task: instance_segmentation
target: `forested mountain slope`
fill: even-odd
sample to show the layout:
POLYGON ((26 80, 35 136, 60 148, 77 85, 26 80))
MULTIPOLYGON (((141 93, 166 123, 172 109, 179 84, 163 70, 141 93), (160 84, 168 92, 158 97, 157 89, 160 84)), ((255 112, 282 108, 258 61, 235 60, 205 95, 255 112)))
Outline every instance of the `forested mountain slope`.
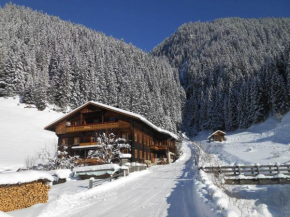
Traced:
POLYGON ((23 102, 34 104, 41 110, 45 108, 47 103, 55 104, 64 110, 69 107, 73 109, 90 100, 97 101, 141 114, 157 125, 176 132, 176 126, 181 120, 181 103, 184 93, 180 85, 178 72, 171 67, 166 60, 151 56, 132 45, 105 35, 82 26, 63 21, 56 17, 46 15, 41 12, 35 12, 28 8, 7 4, 4 8, 0 8, 0 96, 9 96, 20 95, 23 102))
POLYGON ((238 128, 246 128, 253 124, 264 120, 270 115, 279 117, 289 110, 290 104, 290 65, 289 52, 290 30, 290 19, 286 18, 247 19, 235 18, 217 19, 212 22, 198 22, 185 24, 153 50, 152 54, 159 56, 166 56, 174 67, 178 68, 181 82, 186 92, 187 101, 186 110, 184 114, 185 125, 194 128, 197 132, 206 129, 221 129, 232 130, 238 128))

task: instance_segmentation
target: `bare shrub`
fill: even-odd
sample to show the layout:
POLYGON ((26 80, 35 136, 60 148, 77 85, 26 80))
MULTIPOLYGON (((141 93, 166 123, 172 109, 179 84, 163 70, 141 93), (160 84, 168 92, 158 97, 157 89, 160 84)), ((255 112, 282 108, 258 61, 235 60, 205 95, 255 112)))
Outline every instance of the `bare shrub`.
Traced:
POLYGON ((272 158, 277 158, 281 156, 281 152, 277 150, 274 151, 270 154, 272 154, 272 158))

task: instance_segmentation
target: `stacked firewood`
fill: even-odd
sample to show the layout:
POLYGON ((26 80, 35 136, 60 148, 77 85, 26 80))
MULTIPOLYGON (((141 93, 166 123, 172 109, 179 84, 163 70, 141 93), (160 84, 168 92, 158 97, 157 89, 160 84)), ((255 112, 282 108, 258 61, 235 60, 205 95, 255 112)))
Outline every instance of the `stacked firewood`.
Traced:
POLYGON ((26 208, 38 203, 43 203, 47 202, 48 198, 49 185, 48 187, 45 182, 39 181, 35 181, 35 182, 13 185, 4 185, 0 186, 0 210, 5 212, 19 209, 26 208))

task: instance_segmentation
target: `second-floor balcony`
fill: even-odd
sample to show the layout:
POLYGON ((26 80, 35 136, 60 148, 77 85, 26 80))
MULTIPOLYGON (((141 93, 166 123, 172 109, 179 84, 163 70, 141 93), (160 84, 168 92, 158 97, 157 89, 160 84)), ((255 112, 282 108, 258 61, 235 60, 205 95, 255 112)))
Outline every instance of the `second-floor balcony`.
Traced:
POLYGON ((72 132, 86 131, 95 130, 106 129, 119 128, 120 126, 120 121, 114 121, 116 122, 111 122, 95 123, 80 125, 74 126, 70 126, 66 127, 66 131, 67 133, 72 132))
POLYGON ((79 125, 69 126, 65 126, 56 130, 57 135, 58 134, 62 134, 75 132, 90 131, 98 130, 111 129, 117 128, 130 127, 130 124, 126 122, 119 120, 117 121, 102 122, 96 123, 91 123, 79 125))
POLYGON ((167 150, 168 146, 167 148, 167 145, 151 145, 150 148, 152 150, 157 150, 155 151, 163 150, 167 150))

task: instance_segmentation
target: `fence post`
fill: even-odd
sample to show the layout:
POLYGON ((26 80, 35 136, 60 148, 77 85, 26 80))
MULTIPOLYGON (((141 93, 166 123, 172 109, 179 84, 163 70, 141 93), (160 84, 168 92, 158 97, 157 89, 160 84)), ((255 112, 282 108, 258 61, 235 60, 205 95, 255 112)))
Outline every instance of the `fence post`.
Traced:
POLYGON ((277 169, 277 173, 281 173, 280 172, 279 164, 276 164, 277 169))
POLYGON ((219 166, 219 173, 222 174, 222 169, 220 165, 219 166))
POLYGON ((241 175, 241 170, 239 165, 238 167, 239 175, 241 175))
POLYGON ((93 188, 93 184, 94 178, 93 177, 89 179, 89 189, 93 188))
POLYGON ((238 166, 236 166, 232 169, 234 169, 234 176, 238 175, 236 173, 236 167, 238 166))
POLYGON ((260 170, 259 165, 256 165, 257 169, 258 176, 260 174, 260 170))
POLYGON ((123 173, 124 178, 126 175, 126 170, 124 168, 123 173))

